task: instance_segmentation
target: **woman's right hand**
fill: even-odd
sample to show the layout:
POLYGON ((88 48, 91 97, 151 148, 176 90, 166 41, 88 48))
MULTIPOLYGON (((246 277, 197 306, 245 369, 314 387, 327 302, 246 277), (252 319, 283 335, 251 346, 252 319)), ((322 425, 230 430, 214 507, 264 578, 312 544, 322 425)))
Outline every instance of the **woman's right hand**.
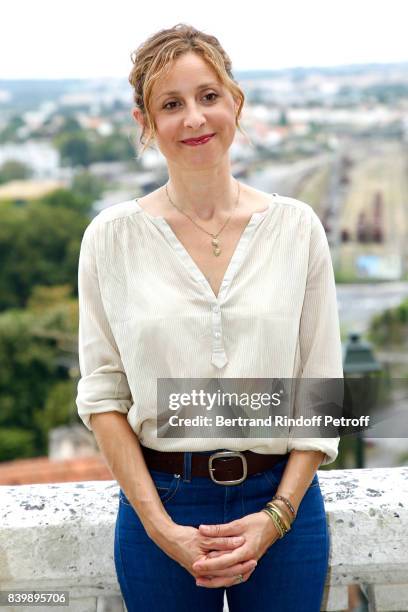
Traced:
MULTIPOLYGON (((198 529, 193 527, 180 525, 174 523, 169 527, 152 538, 159 547, 170 557, 176 561, 190 573, 196 580, 205 575, 197 573, 192 567, 195 562, 206 557, 209 552, 216 551, 216 555, 237 549, 245 543, 245 537, 211 537, 203 536, 198 529)), ((245 581, 255 568, 256 564, 256 560, 249 560, 242 563, 238 563, 222 570, 213 571, 212 576, 225 576, 226 582, 225 586, 230 586, 236 583, 236 578, 240 573, 245 581)))

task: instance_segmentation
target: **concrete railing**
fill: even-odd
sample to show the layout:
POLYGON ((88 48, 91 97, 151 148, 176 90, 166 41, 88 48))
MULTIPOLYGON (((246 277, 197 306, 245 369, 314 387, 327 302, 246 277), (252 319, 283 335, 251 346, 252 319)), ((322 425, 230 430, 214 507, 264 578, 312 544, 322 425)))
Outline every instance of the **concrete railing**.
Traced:
MULTIPOLYGON (((70 603, 65 609, 76 612, 116 612, 123 609, 114 567, 113 552, 114 527, 118 505, 118 486, 116 481, 95 481, 90 482, 0 487, 0 591, 16 590, 69 591, 70 603)), ((369 601, 370 611, 408 611, 408 467, 319 471, 319 478, 325 502, 331 539, 331 548, 326 590, 321 610, 328 611, 345 610, 348 606, 348 585, 358 583, 362 585, 369 601)), ((9 606, 0 609, 19 612, 42 608, 9 606)), ((60 605, 43 609, 61 611, 60 605)))

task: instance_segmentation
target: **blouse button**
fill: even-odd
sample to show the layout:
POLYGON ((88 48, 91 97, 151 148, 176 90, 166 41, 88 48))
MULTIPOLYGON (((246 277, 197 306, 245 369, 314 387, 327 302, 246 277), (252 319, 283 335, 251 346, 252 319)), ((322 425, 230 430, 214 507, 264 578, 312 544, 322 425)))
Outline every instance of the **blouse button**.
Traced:
POLYGON ((216 338, 220 338, 221 335, 220 332, 214 332, 214 337, 216 338))
POLYGON ((214 313, 218 313, 219 312, 219 308, 217 305, 215 307, 214 305, 212 309, 214 313))

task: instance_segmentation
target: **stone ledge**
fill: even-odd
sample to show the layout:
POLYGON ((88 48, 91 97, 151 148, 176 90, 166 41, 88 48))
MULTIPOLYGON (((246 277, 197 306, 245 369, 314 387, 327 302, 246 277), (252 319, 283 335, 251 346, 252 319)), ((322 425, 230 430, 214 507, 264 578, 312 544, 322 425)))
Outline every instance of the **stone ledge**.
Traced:
MULTIPOLYGON (((1 487, 0 508, 0 589, 56 589, 69 591, 73 610, 107 612, 120 610, 119 587, 116 578, 113 555, 114 526, 117 512, 119 487, 116 481, 94 481, 90 482, 1 487)), ((370 612, 391 610, 408 611, 408 467, 321 471, 317 472, 324 497, 331 540, 331 546, 327 584, 322 610, 330 611, 343 610, 347 607, 347 585, 357 583, 364 585, 370 601, 370 612)))

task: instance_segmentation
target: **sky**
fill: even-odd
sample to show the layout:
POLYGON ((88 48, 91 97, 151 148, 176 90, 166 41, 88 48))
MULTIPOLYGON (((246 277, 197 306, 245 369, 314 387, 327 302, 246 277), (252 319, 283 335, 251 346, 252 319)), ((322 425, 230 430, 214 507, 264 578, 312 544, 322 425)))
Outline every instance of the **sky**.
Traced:
POLYGON ((273 0, 204 0, 2 0, 0 7, 0 79, 39 79, 107 77, 127 78, 131 68, 130 53, 156 31, 184 22, 217 37, 232 60, 233 71, 246 70, 275 69, 298 66, 325 66, 375 62, 384 63, 408 60, 406 25, 408 21, 408 2, 404 0, 281 0, 277 2, 273 0))

